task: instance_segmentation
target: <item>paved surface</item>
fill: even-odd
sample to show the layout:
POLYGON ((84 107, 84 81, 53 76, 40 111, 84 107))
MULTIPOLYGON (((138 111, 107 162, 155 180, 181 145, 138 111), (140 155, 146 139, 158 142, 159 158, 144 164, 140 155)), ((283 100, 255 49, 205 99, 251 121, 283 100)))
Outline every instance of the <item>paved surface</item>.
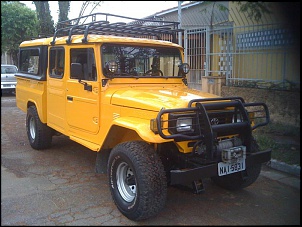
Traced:
POLYGON ((96 174, 94 170, 96 154, 88 149, 74 142, 63 136, 54 137, 52 148, 44 151, 36 151, 29 146, 25 130, 25 114, 16 108, 13 98, 1 99, 1 225, 12 226, 33 225, 37 226, 62 225, 76 226, 99 225, 115 225, 119 226, 128 225, 210 225, 300 225, 300 177, 274 169, 264 164, 261 174, 255 183, 243 190, 236 192, 232 192, 219 188, 208 179, 204 180, 206 190, 204 194, 196 195, 188 191, 173 187, 168 188, 167 203, 165 209, 155 218, 141 222, 134 222, 127 219, 118 211, 111 198, 107 176, 103 174, 96 174))
POLYGON ((300 186, 301 182, 300 181, 300 177, 287 173, 283 171, 280 171, 265 165, 263 165, 261 173, 261 175, 272 180, 277 181, 283 184, 288 185, 297 189, 300 190, 300 186))
POLYGON ((296 165, 290 165, 286 163, 278 161, 278 160, 271 159, 271 161, 266 165, 273 169, 296 176, 300 178, 301 168, 300 166, 296 165))

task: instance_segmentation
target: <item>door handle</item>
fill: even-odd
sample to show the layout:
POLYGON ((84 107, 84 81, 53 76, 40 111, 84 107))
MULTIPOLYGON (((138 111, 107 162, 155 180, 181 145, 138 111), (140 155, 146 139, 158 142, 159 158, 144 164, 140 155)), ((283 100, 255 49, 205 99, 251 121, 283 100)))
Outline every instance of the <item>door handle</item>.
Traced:
POLYGON ((73 101, 73 97, 69 96, 67 96, 67 100, 69 101, 73 101))

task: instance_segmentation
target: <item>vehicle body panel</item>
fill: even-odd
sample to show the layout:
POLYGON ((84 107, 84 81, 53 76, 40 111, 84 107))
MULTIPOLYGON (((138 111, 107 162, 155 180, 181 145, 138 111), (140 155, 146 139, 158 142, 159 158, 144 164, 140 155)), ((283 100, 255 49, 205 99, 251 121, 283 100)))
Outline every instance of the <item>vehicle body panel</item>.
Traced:
POLYGON ((1 91, 7 91, 11 92, 15 91, 15 86, 16 88, 17 81, 15 77, 15 74, 18 70, 18 68, 14 65, 5 64, 1 64, 1 91))

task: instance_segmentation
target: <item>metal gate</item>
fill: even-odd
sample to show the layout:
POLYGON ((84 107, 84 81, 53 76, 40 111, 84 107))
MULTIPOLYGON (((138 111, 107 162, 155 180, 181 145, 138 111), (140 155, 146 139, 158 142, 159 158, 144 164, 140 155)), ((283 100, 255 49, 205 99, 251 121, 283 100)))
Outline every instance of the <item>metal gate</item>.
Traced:
POLYGON ((207 76, 224 76, 226 79, 226 86, 252 87, 282 90, 289 90, 300 89, 300 53, 295 46, 295 41, 291 31, 284 26, 273 24, 268 25, 259 25, 235 27, 228 26, 191 28, 185 29, 184 36, 185 59, 190 65, 191 69, 188 78, 189 87, 196 89, 201 90, 202 77, 207 76))

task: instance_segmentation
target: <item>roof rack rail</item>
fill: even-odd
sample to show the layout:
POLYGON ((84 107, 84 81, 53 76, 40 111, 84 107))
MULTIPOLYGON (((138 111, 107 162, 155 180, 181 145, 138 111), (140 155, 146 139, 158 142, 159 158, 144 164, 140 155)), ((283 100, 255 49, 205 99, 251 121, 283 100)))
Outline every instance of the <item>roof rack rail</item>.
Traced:
POLYGON ((66 43, 70 44, 72 39, 72 35, 85 35, 81 42, 85 43, 88 42, 88 34, 109 35, 120 36, 135 37, 150 36, 154 36, 158 39, 163 39, 164 34, 172 37, 171 41, 176 43, 176 33, 184 31, 178 28, 179 22, 166 21, 145 19, 139 19, 130 17, 122 16, 106 13, 95 13, 89 15, 83 16, 69 20, 58 22, 56 31, 55 31, 51 45, 54 45, 56 37, 61 36, 68 36, 66 43), (109 23, 109 17, 124 18, 122 19, 133 20, 128 23, 122 22, 109 23), (97 20, 97 16, 101 16, 105 19, 101 20, 97 20))
POLYGON ((31 37, 31 40, 43 38, 48 38, 53 37, 53 34, 43 34, 41 33, 36 36, 31 37))

